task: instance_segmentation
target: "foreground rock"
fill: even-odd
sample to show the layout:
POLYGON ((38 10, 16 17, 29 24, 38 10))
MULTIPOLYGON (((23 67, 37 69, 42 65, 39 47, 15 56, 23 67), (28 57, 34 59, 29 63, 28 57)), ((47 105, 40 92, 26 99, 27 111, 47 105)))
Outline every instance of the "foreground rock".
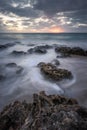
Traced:
POLYGON ((55 51, 58 53, 62 53, 64 57, 65 56, 74 55, 87 56, 87 51, 86 51, 79 47, 72 47, 74 48, 68 47, 56 47, 55 51))
POLYGON ((75 99, 67 98, 63 96, 55 95, 46 95, 44 91, 38 94, 34 94, 33 97, 33 102, 31 103, 22 102, 22 103, 17 101, 5 107, 3 111, 0 114, 0 130, 87 130, 87 109, 80 107, 75 99))
POLYGON ((39 63, 38 66, 39 66, 41 71, 44 75, 50 79, 55 81, 59 81, 64 79, 68 79, 72 78, 72 73, 69 71, 65 69, 62 69, 58 68, 54 65, 50 63, 47 63, 47 64, 43 62, 39 63))

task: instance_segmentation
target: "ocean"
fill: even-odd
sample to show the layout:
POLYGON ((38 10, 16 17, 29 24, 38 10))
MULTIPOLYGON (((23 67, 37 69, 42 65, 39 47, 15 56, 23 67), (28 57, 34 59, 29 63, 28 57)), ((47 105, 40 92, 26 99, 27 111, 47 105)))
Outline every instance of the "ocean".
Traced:
POLYGON ((48 94, 62 94, 71 97, 76 98, 80 104, 87 107, 87 57, 79 57, 81 56, 75 57, 59 58, 60 66, 58 67, 62 68, 67 69, 71 71, 73 75, 73 79, 71 80, 64 80, 60 82, 56 83, 48 80, 44 78, 40 71, 40 70, 37 66, 38 63, 43 62, 50 63, 55 59, 56 59, 57 55, 53 48, 49 49, 46 54, 36 54, 36 53, 18 56, 19 55, 13 55, 13 53, 11 52, 17 51, 21 51, 26 53, 28 50, 34 47, 39 46, 45 45, 56 46, 80 47, 86 50, 87 50, 87 33, 71 33, 51 34, 47 33, 43 34, 35 34, 11 33, 13 34, 7 33, 1 33, 0 36, 0 45, 8 45, 4 48, 0 48, 0 76, 3 75, 4 79, 0 80, 0 110, 6 105, 11 102, 15 100, 26 100, 30 102, 32 101, 32 94, 44 90, 48 94), (11 66, 7 65, 10 63, 15 63, 11 66))

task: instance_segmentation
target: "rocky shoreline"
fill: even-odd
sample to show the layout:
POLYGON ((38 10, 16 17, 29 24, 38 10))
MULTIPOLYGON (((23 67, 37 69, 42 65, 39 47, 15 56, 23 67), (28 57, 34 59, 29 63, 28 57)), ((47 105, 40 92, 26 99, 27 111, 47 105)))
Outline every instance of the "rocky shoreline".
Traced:
POLYGON ((54 95, 45 95, 47 94, 43 91, 38 94, 34 94, 33 97, 33 102, 31 103, 27 103, 26 101, 22 102, 16 101, 15 102, 10 104, 4 108, 2 112, 0 114, 0 130, 87 130, 87 109, 80 106, 79 106, 78 102, 74 99, 65 97, 64 96, 54 95))
MULTIPOLYGON (((26 101, 20 102, 21 101, 16 101, 6 106, 0 114, 0 130, 87 130, 87 108, 81 107, 75 99, 68 98, 63 96, 55 95, 48 95, 43 91, 38 94, 34 94, 33 97, 33 102, 31 103, 27 103, 26 101)), ((44 45, 46 46, 40 46, 34 47, 30 49, 26 52, 22 51, 16 51, 14 50, 10 53, 14 56, 24 56, 29 55, 34 53, 39 54, 46 54, 48 49, 52 49, 53 48, 58 56, 50 63, 40 62, 37 66, 40 70, 44 77, 47 79, 55 82, 58 81, 65 79, 71 79, 73 76, 71 71, 61 68, 59 68, 60 62, 56 59, 58 58, 69 57, 72 55, 83 56, 87 56, 87 50, 83 50, 82 48, 76 47, 73 48, 69 47, 63 47, 44 45)), ((5 68, 8 70, 12 71, 13 75, 16 71, 16 74, 18 74, 22 73, 23 69, 25 69, 20 66, 19 66, 15 63, 9 63, 4 66, 2 66, 2 73, 5 68)), ((3 73, 1 74, 0 75, 0 81, 4 82, 3 81, 7 78, 6 77, 3 73)), ((1 50, 10 47, 12 47, 7 44, 6 46, 1 45, 0 48, 1 50)))

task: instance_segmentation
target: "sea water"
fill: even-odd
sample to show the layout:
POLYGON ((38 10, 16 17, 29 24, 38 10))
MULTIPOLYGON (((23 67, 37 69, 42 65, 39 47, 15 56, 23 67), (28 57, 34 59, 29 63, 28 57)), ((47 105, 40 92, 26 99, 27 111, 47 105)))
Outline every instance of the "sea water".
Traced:
POLYGON ((64 94, 67 96, 74 97, 78 100, 81 105, 83 105, 87 106, 87 78, 87 58, 85 57, 62 58, 57 59, 60 61, 60 66, 58 67, 62 68, 67 69, 71 71, 73 75, 73 79, 72 80, 68 80, 56 83, 48 80, 44 78, 44 77, 41 73, 39 68, 37 67, 38 63, 43 62, 50 63, 55 59, 57 55, 54 48, 47 50, 47 54, 31 54, 19 56, 16 56, 12 55, 13 50, 14 51, 22 51, 26 52, 31 48, 41 45, 64 46, 71 46, 73 47, 78 46, 84 49, 87 49, 87 34, 85 33, 78 33, 70 34, 65 33, 61 34, 0 34, 0 45, 4 45, 7 44, 12 45, 4 49, 0 49, 0 74, 2 74, 6 76, 7 77, 4 81, 0 81, 0 109, 1 109, 7 104, 15 100, 23 100, 25 99, 30 102, 32 101, 32 94, 43 90, 48 94, 64 94), (16 73, 17 69, 16 67, 8 67, 5 65, 9 63, 15 63, 23 68, 23 71, 19 74, 16 73))

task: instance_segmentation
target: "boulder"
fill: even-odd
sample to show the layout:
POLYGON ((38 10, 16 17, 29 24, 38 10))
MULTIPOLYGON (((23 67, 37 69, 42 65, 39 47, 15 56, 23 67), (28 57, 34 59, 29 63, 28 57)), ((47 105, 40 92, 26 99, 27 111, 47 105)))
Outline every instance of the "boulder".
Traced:
POLYGON ((87 56, 87 51, 86 51, 83 49, 79 47, 72 47, 74 48, 68 47, 56 47, 55 50, 57 53, 61 53, 65 55, 74 55, 87 56))
POLYGON ((54 65, 50 63, 44 63, 42 62, 37 65, 39 66, 41 71, 44 75, 45 76, 52 80, 57 81, 63 80, 64 79, 68 79, 72 78, 72 73, 69 71, 65 69, 62 69, 58 68, 54 65))
POLYGON ((1 74, 0 75, 0 81, 2 81, 6 79, 6 76, 5 76, 1 74))
POLYGON ((43 46, 39 46, 32 48, 28 50, 28 52, 29 54, 36 53, 44 54, 48 52, 47 51, 43 46))
POLYGON ((0 50, 1 50, 8 48, 4 45, 0 45, 0 50))
POLYGON ((26 101, 22 102, 16 101, 13 103, 5 107, 1 113, 0 114, 0 130, 87 130, 87 108, 82 108, 84 107, 79 106, 78 102, 74 99, 63 96, 55 95, 45 95, 47 94, 43 91, 38 94, 34 94, 33 97, 33 102, 31 103, 26 103, 26 101))
POLYGON ((17 64, 15 63, 10 63, 6 64, 6 67, 17 67, 17 64))
POLYGON ((57 66, 61 64, 60 63, 57 59, 54 59, 52 62, 52 64, 57 66))
POLYGON ((10 54, 18 56, 26 55, 27 53, 23 51, 14 51, 10 54))

